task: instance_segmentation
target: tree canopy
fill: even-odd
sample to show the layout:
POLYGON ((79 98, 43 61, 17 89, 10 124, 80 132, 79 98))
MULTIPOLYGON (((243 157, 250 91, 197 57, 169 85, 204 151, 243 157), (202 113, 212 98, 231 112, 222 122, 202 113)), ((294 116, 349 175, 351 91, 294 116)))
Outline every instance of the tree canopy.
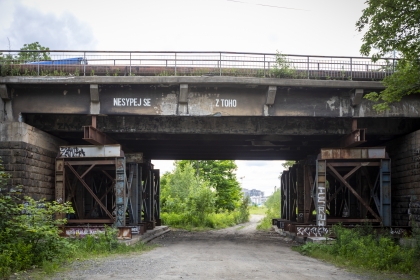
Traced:
POLYGON ((20 49, 21 51, 18 55, 17 59, 24 61, 30 61, 45 60, 49 60, 51 59, 49 49, 48 47, 41 46, 39 42, 35 42, 28 44, 24 44, 24 46, 20 49), (30 51, 40 51, 38 52, 28 52, 30 51))
POLYGON ((248 206, 250 202, 248 198, 241 195, 240 189, 233 172, 236 168, 235 161, 199 161, 183 160, 175 162, 175 170, 171 173, 167 172, 161 178, 161 202, 162 208, 161 217, 166 224, 187 228, 201 227, 220 228, 248 221, 249 217, 248 206))
POLYGON ((368 99, 379 103, 374 105, 374 108, 379 111, 383 111, 389 108, 390 103, 400 101, 402 97, 408 95, 420 92, 420 28, 420 1, 416 0, 369 0, 365 2, 368 6, 362 11, 362 15, 356 23, 357 30, 360 32, 367 29, 362 39, 363 43, 360 50, 361 54, 368 56, 372 54, 373 60, 392 55, 396 53, 401 57, 396 66, 394 74, 385 78, 384 82, 386 89, 379 93, 374 92, 364 96, 368 99))
POLYGON ((197 175, 205 181, 209 182, 210 185, 215 188, 217 194, 216 203, 216 208, 219 209, 234 210, 240 203, 242 197, 241 192, 241 188, 237 180, 234 172, 237 168, 236 163, 232 160, 203 160, 197 161, 183 160, 176 163, 182 168, 190 163, 192 165, 198 174, 197 175))
POLYGON ((283 164, 282 162, 282 166, 284 169, 288 169, 293 166, 296 162, 291 160, 289 160, 285 161, 283 164))

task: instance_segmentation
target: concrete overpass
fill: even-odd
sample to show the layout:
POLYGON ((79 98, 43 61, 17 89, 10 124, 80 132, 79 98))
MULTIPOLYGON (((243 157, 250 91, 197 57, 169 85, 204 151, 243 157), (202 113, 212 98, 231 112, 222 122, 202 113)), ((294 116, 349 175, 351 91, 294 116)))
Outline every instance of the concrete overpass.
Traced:
POLYGON ((318 154, 321 147, 341 147, 340 139, 352 132, 352 120, 357 119, 357 127, 366 129, 366 145, 371 146, 381 145, 397 137, 420 129, 420 98, 413 96, 407 97, 383 114, 372 109, 372 103, 362 98, 363 94, 384 89, 380 81, 355 81, 276 79, 235 77, 211 77, 10 77, 0 78, 3 98, 6 102, 6 119, 10 121, 22 120, 26 123, 74 144, 84 144, 82 126, 91 125, 91 115, 97 115, 97 128, 121 144, 126 152, 143 152, 146 158, 157 159, 300 159, 318 154))
MULTIPOLYGON (((411 218, 420 220, 420 215, 416 215, 420 185, 419 175, 420 125, 420 95, 407 96, 384 113, 373 111, 371 102, 362 97, 367 93, 384 89, 380 80, 392 72, 393 63, 386 61, 380 65, 361 62, 362 58, 344 58, 349 61, 344 63, 336 58, 324 58, 301 57, 284 64, 278 55, 254 54, 237 60, 237 54, 206 54, 205 59, 186 58, 187 54, 175 54, 175 58, 148 56, 151 64, 144 65, 144 52, 126 52, 127 62, 117 64, 122 56, 108 58, 115 65, 101 64, 106 58, 96 59, 85 52, 77 65, 55 65, 51 62, 11 62, 1 67, 6 76, 0 78, 0 153, 13 177, 12 184, 24 184, 27 193, 38 197, 65 198, 65 183, 62 166, 66 165, 84 185, 83 177, 91 171, 95 171, 98 160, 89 161, 90 168, 81 167, 81 174, 73 166, 81 162, 60 158, 56 160, 60 145, 106 144, 119 143, 126 154, 144 153, 142 159, 127 157, 127 170, 117 150, 113 155, 117 160, 113 167, 116 182, 128 187, 127 180, 118 176, 125 174, 132 179, 139 175, 138 164, 143 164, 148 175, 136 182, 157 188, 159 174, 150 165, 150 159, 238 159, 261 160, 282 159, 303 161, 284 178, 287 196, 281 199, 288 201, 287 220, 297 220, 295 208, 297 204, 306 222, 311 220, 310 214, 316 196, 325 193, 325 179, 335 182, 334 189, 339 192, 346 188, 354 194, 347 200, 351 208, 358 209, 358 220, 366 214, 375 222, 402 226, 408 225, 411 218), (358 157, 349 150, 343 152, 344 158, 326 157, 323 162, 315 161, 322 148, 346 148, 359 146, 358 157), (368 174, 377 172, 379 166, 380 182, 379 193, 367 192, 374 183, 368 174), (302 193, 296 186, 310 191, 315 179, 318 193, 312 196, 306 191, 305 200, 298 200, 302 193), (384 146, 391 159, 381 150, 379 163, 376 149, 364 148, 384 146), (366 184, 353 187, 362 178, 366 184), (286 71, 293 62, 295 66, 292 71, 286 71), (326 177, 319 177, 320 172, 329 173, 326 177), (391 212, 390 192, 392 192, 392 219, 391 212), (392 169, 392 189, 389 177, 392 169), (344 159, 351 161, 344 166, 344 159)), ((119 225, 124 225, 126 203, 121 202, 118 215, 119 225)), ((151 197, 149 191, 147 207, 151 211, 159 196, 151 197)), ((110 208, 103 205, 102 209, 107 211, 107 219, 114 219, 110 208)), ((321 214, 326 200, 315 202, 321 214)), ((326 220, 317 218, 318 226, 327 224, 326 220)), ((336 150, 330 149, 323 153, 334 155, 336 150)), ((92 210, 94 205, 78 205, 92 210)), ((334 199, 337 206, 345 200, 334 199)), ((110 162, 101 160, 102 164, 109 166, 110 162)), ((101 200, 96 196, 96 203, 101 205, 101 200)))

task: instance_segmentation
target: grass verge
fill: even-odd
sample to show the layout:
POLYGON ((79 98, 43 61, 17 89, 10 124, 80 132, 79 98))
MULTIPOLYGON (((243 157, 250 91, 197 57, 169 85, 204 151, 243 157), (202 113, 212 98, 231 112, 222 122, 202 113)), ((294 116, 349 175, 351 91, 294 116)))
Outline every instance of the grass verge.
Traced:
POLYGON ((365 272, 377 272, 386 273, 390 275, 407 274, 419 280, 420 274, 420 267, 419 252, 418 248, 409 246, 402 246, 390 236, 377 234, 369 225, 360 226, 350 229, 339 225, 332 228, 336 236, 336 242, 332 244, 316 243, 307 243, 303 245, 295 247, 294 249, 304 255, 305 255, 330 262, 338 266, 352 268, 350 269, 365 272))
POLYGON ((259 207, 257 206, 251 206, 249 210, 250 214, 259 215, 265 215, 267 210, 268 209, 264 206, 259 207))
POLYGON ((94 235, 88 235, 83 238, 79 238, 73 239, 67 238, 68 248, 71 252, 64 257, 58 258, 52 261, 44 261, 40 266, 33 266, 31 270, 25 270, 14 273, 14 279, 43 279, 48 276, 71 269, 71 263, 77 261, 81 262, 86 260, 102 258, 114 255, 129 254, 136 253, 134 254, 143 253, 149 251, 156 247, 156 245, 149 245, 140 241, 131 246, 118 242, 116 234, 117 234, 117 230, 113 228, 106 228, 105 232, 94 235))

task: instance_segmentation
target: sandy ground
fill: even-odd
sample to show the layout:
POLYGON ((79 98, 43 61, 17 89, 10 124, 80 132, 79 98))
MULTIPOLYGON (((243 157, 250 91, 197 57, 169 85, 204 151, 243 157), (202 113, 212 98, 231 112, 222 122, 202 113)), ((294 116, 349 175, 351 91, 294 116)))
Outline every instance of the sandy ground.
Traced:
POLYGON ((360 276, 315 259, 303 256, 291 250, 292 245, 275 232, 264 232, 255 230, 257 223, 263 216, 253 215, 250 222, 225 229, 202 232, 172 231, 150 242, 160 246, 155 249, 143 254, 134 254, 73 263, 70 271, 56 275, 53 279, 147 279, 366 279, 366 277, 360 276))

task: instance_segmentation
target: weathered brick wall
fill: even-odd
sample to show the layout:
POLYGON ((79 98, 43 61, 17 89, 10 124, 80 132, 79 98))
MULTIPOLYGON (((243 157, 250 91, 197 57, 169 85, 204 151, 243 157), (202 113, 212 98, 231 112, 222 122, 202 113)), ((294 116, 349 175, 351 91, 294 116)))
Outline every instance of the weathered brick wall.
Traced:
POLYGON ((55 159, 57 155, 59 146, 66 143, 57 138, 28 125, 24 123, 19 123, 14 122, 10 123, 0 123, 0 155, 2 158, 5 169, 13 177, 9 180, 8 189, 13 188, 18 185, 22 185, 23 189, 23 194, 38 199, 44 198, 50 200, 54 200, 54 178, 55 172, 54 167, 55 159))
POLYGON ((420 130, 395 140, 388 143, 387 148, 392 164, 392 215, 393 225, 402 226, 410 225, 410 221, 413 219, 419 223, 420 223, 420 143, 420 130))
POLYGON ((45 198, 51 201, 54 197, 54 163, 57 152, 50 151, 28 143, 11 141, 9 142, 0 142, 0 155, 3 161, 5 169, 8 173, 12 175, 11 179, 9 183, 9 187, 20 185, 22 185, 24 193, 36 199, 45 198))

